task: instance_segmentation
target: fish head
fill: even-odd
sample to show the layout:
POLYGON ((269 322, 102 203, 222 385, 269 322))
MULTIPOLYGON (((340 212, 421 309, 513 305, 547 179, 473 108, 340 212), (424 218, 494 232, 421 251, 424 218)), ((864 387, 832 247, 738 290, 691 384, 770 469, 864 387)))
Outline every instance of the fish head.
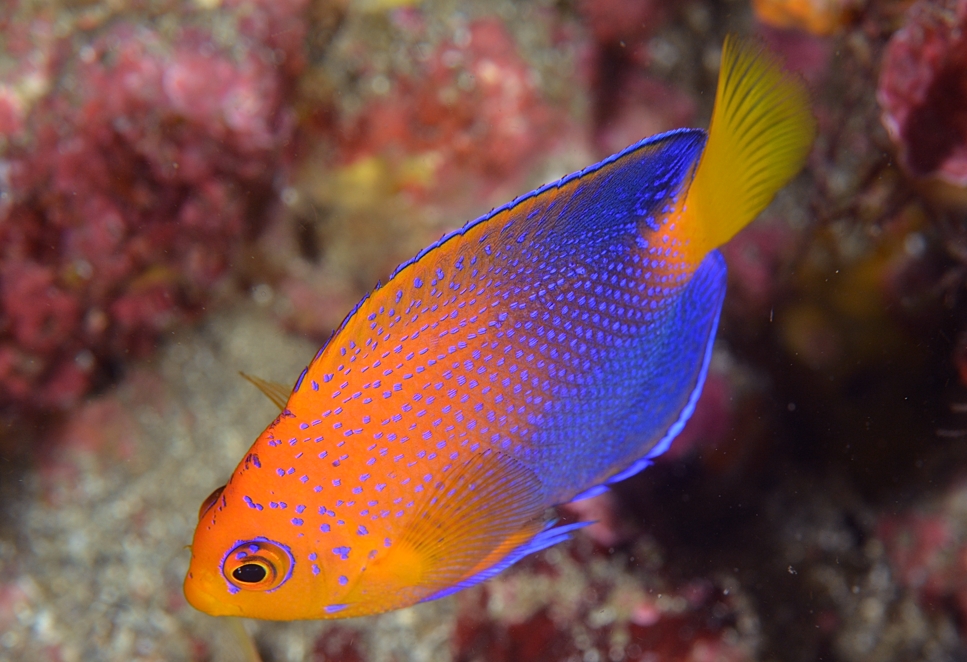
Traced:
POLYGON ((414 510, 422 502, 405 493, 410 481, 387 486, 368 496, 379 496, 385 504, 398 503, 389 517, 389 509, 367 511, 358 487, 346 478, 371 469, 355 458, 323 462, 315 451, 313 464, 303 463, 296 472, 289 472, 293 447, 280 445, 273 439, 287 432, 286 420, 264 433, 236 469, 227 485, 214 491, 202 504, 192 544, 190 566, 184 582, 184 593, 191 606, 216 617, 226 615, 272 620, 327 619, 373 614, 412 605, 444 587, 453 572, 440 574, 440 559, 426 549, 425 541, 413 534, 413 521, 432 522, 414 510))
POLYGON ((276 620, 304 619, 305 605, 321 587, 313 579, 311 562, 298 563, 297 559, 308 561, 310 553, 298 535, 289 535, 285 528, 291 528, 292 513, 277 507, 270 510, 268 500, 262 508, 263 517, 250 516, 243 510, 261 511, 249 507, 247 499, 234 484, 235 476, 232 482, 214 492, 202 505, 199 522, 191 545, 191 559, 183 590, 189 603, 199 610, 214 616, 236 616, 276 620))

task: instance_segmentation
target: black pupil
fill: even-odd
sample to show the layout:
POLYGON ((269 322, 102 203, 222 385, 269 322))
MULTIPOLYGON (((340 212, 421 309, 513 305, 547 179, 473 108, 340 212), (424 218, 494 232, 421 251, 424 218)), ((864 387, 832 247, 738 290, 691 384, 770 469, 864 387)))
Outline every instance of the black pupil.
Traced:
POLYGON ((265 568, 260 565, 248 563, 240 566, 232 572, 233 577, 237 580, 244 583, 257 583, 263 581, 267 575, 265 568))

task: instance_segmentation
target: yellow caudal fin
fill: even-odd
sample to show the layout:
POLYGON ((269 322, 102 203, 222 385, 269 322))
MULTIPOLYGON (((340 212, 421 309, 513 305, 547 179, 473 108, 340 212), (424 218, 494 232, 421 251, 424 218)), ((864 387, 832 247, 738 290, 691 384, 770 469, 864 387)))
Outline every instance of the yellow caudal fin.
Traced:
POLYGON ((802 168, 816 132, 815 122, 809 108, 809 95, 799 76, 784 71, 779 61, 756 44, 729 35, 725 41, 714 109, 707 143, 685 201, 682 216, 683 226, 694 227, 700 255, 724 243, 751 221, 767 206, 777 192, 802 168))

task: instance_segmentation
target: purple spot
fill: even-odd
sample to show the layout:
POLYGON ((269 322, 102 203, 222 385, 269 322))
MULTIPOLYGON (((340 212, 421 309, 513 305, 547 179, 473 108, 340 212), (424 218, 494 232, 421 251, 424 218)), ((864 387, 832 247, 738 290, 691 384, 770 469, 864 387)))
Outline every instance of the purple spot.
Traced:
POLYGON ((313 563, 311 567, 313 575, 319 575, 320 573, 320 569, 318 565, 314 564, 313 563))
POLYGON ((391 542, 390 538, 385 538, 384 541, 384 546, 388 548, 389 547, 391 546, 391 542))
POLYGON ((369 533, 365 526, 360 525, 357 531, 357 535, 366 535, 369 533))
POLYGON ((324 610, 328 613, 335 613, 343 610, 348 606, 345 604, 333 604, 325 607, 324 610))
POLYGON ((311 381, 311 385, 314 391, 318 391, 319 389, 319 384, 315 381, 311 381))
POLYGON ((261 468, 261 465, 258 454, 253 454, 252 456, 252 460, 254 464, 257 468, 261 468))
POLYGON ((299 514, 303 513, 307 506, 299 504, 301 505, 297 505, 295 511, 299 514))
POLYGON ((332 482, 333 486, 340 486, 341 484, 341 480, 339 479, 333 479, 332 482))
POLYGON ((317 486, 314 487, 313 490, 315 493, 319 493, 323 490, 322 486, 317 485, 317 486))
POLYGON ((308 558, 311 561, 316 561, 318 557, 317 553, 313 552, 309 553, 308 558))
POLYGON ((304 520, 300 518, 292 518, 291 523, 296 526, 301 526, 304 524, 304 520))
POLYGON ((339 584, 344 586, 348 584, 348 578, 345 576, 339 576, 338 580, 339 584))
POLYGON ((346 546, 341 546, 332 549, 333 553, 339 556, 344 560, 348 560, 348 556, 351 551, 351 548, 346 546))
POLYGON ((283 469, 279 468, 276 472, 280 477, 284 477, 285 476, 285 472, 283 469))
POLYGON ((323 524, 321 525, 320 526, 320 531, 326 533, 330 532, 331 528, 329 524, 323 524))

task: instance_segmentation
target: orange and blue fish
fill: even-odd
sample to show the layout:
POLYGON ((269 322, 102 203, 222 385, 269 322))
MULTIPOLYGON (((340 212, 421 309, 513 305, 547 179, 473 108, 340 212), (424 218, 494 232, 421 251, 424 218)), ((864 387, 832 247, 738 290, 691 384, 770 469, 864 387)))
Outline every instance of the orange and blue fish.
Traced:
POLYGON ((247 452, 225 486, 215 491, 202 505, 184 588, 189 603, 206 613, 280 620, 338 618, 373 614, 439 598, 486 580, 525 556, 565 540, 581 524, 557 525, 544 517, 550 507, 593 495, 646 467, 669 446, 691 414, 702 389, 726 288, 726 265, 717 248, 750 222, 802 167, 816 131, 804 86, 757 46, 727 38, 710 131, 684 128, 648 138, 601 162, 527 194, 448 235, 401 266, 354 309, 288 390, 255 380, 283 409, 247 452))

